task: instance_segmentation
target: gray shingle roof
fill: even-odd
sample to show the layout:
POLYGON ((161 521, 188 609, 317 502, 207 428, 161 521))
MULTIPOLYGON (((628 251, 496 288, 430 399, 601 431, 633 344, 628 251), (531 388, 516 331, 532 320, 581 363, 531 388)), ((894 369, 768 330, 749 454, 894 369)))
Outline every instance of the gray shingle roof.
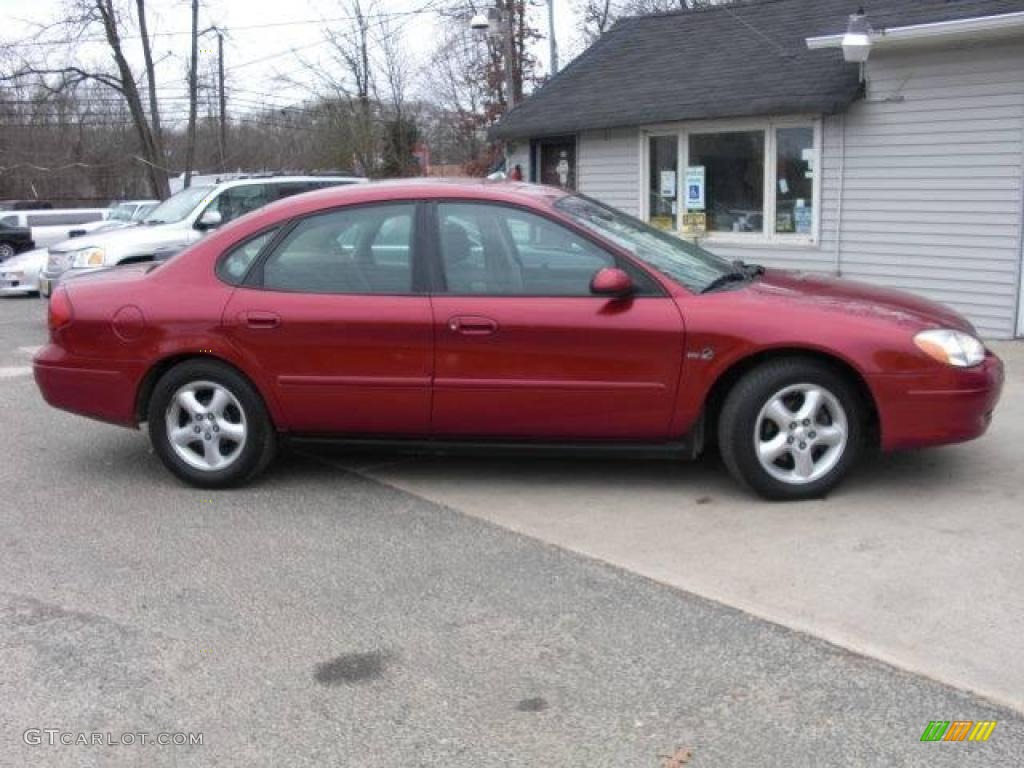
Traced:
POLYGON ((805 38, 845 32, 848 16, 862 6, 875 29, 1024 11, 1024 0, 749 0, 702 9, 623 19, 565 69, 508 114, 490 130, 494 138, 517 138, 571 133, 581 130, 634 126, 670 121, 794 113, 833 113, 844 109, 861 93, 857 66, 845 63, 839 49, 808 50, 805 38))

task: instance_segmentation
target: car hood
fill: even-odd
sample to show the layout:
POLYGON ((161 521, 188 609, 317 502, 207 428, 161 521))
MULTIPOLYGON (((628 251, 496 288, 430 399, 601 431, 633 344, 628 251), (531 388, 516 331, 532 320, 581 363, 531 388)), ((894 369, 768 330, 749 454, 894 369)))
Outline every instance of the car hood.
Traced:
POLYGON ((164 225, 142 225, 125 227, 113 230, 90 232, 78 237, 61 242, 49 248, 52 253, 60 254, 91 247, 102 248, 116 258, 145 253, 188 242, 190 231, 186 225, 176 223, 164 225))
POLYGON ((744 289, 754 296, 770 299, 781 298, 820 310, 887 320, 904 326, 950 328, 976 334, 976 330, 964 317, 949 307, 907 292, 835 277, 768 269, 761 278, 751 283, 744 289))

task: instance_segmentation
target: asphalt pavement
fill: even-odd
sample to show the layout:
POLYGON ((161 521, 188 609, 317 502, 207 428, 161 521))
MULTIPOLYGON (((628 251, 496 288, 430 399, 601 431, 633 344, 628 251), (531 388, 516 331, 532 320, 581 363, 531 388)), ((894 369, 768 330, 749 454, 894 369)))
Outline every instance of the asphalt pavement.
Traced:
POLYGON ((0 702, 0 766, 588 766, 661 766, 667 756, 691 753, 686 766, 1014 766, 1024 763, 1024 716, 984 698, 708 599, 461 512, 350 469, 332 451, 289 451, 257 485, 215 494, 183 487, 158 464, 143 435, 57 412, 44 405, 26 371, 32 348, 44 342, 42 301, 0 299, 0 702), (930 720, 997 720, 998 724, 986 743, 923 743, 919 739, 930 720), (60 745, 59 737, 97 734, 117 742, 127 734, 202 734, 202 745, 60 745), (58 745, 46 744, 46 730, 57 733, 58 745), (39 731, 43 744, 25 744, 39 731))

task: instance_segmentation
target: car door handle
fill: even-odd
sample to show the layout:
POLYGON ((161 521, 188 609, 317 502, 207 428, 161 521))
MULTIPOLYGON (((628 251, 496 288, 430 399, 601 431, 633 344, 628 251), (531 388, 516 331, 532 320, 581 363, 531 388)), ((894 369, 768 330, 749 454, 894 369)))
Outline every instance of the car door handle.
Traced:
POLYGON ((490 335, 495 333, 498 329, 498 323, 494 320, 490 318, 478 316, 457 316, 449 319, 448 324, 448 328, 453 332, 465 335, 490 335))
POLYGON ((258 311, 248 311, 243 314, 245 324, 249 327, 255 329, 270 329, 278 327, 281 323, 281 317, 275 313, 258 311))

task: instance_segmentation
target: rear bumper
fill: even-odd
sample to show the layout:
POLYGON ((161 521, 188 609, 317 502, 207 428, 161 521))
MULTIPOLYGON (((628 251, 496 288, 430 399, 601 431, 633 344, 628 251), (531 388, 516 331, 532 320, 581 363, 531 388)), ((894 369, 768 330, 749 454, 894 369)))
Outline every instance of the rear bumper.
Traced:
POLYGON ((129 427, 136 427, 135 398, 141 375, 139 366, 124 364, 112 364, 105 360, 69 357, 60 347, 50 344, 38 352, 33 361, 33 372, 36 383, 45 401, 51 406, 102 421, 129 427))
POLYGON ((881 446, 883 450, 904 449, 964 442, 980 437, 988 428, 1003 387, 1004 371, 1001 359, 990 353, 981 365, 968 369, 949 368, 937 374, 879 375, 869 380, 878 407, 881 432, 881 446))

